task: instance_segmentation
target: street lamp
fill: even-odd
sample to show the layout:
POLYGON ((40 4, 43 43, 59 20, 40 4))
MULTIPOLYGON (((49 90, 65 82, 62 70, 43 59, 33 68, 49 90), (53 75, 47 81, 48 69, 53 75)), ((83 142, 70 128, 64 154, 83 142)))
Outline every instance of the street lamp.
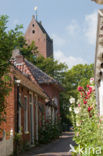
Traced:
POLYGON ((91 0, 97 3, 98 4, 103 4, 103 0, 91 0))

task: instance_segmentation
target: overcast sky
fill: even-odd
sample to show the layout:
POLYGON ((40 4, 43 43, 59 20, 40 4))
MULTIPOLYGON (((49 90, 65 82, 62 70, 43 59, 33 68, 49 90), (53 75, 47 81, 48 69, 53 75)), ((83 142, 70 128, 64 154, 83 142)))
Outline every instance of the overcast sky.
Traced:
POLYGON ((103 8, 103 6, 98 5, 93 2, 90 1, 92 0, 0 0, 0 14, 6 14, 10 17, 9 20, 9 27, 11 28, 15 26, 17 24, 23 24, 24 28, 24 33, 31 19, 33 14, 35 14, 34 9, 35 6, 38 6, 38 20, 41 20, 43 25, 51 37, 53 38, 54 42, 54 57, 60 61, 67 63, 69 67, 70 67, 76 64, 83 63, 87 63, 89 64, 94 62, 95 51, 96 41, 97 19, 97 15, 98 9, 99 9, 103 8))

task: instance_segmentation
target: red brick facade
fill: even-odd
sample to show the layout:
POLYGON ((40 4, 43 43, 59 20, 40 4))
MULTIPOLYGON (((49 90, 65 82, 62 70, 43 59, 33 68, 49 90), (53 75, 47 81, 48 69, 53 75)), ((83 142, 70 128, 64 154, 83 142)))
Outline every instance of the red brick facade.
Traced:
POLYGON ((42 122, 48 120, 47 112, 49 109, 49 114, 53 120, 57 119, 60 115, 60 111, 59 98, 60 88, 58 87, 54 84, 39 84, 35 77, 30 70, 22 56, 21 55, 16 59, 15 66, 16 67, 11 66, 11 71, 12 71, 11 75, 12 79, 12 90, 7 98, 6 119, 6 123, 3 123, 1 127, 5 130, 8 135, 7 136, 7 140, 10 136, 11 131, 13 131, 13 135, 15 135, 15 133, 21 133, 23 138, 24 142, 33 143, 34 143, 34 140, 38 140, 38 130, 39 128, 42 124, 42 122), (19 103, 18 102, 18 86, 19 88, 19 93, 20 103, 19 103), (20 85, 17 84, 16 80, 20 80, 20 85), (56 97, 57 101, 57 104, 53 102, 56 97), (26 132, 25 130, 25 124, 27 128, 26 132), (32 103, 31 100, 31 94, 32 96, 32 103), (18 104, 19 104, 19 109, 18 111, 18 104), (26 100, 27 103, 25 103, 25 98, 26 100), (50 105, 48 105, 48 100, 49 102, 50 105), (20 59, 18 62, 18 58, 20 59), (27 113, 26 115, 26 111, 27 109, 27 113), (18 119, 18 115, 19 113, 19 117, 18 119), (18 128, 19 126, 19 130, 18 132, 18 128))
POLYGON ((43 27, 41 23, 36 21, 34 16, 33 16, 31 21, 25 34, 25 38, 28 44, 31 44, 33 40, 35 43, 35 44, 38 48, 38 50, 43 57, 44 55, 44 58, 51 57, 53 56, 53 42, 52 40, 47 33, 43 27))

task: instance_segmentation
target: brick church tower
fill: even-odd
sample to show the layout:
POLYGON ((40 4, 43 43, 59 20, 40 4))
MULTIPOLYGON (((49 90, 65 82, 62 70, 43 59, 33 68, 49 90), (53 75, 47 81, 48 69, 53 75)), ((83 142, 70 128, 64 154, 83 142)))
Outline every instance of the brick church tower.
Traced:
POLYGON ((51 57, 53 57, 53 40, 51 39, 46 31, 42 25, 42 23, 37 21, 35 18, 35 16, 32 16, 32 19, 29 25, 25 34, 25 39, 26 39, 28 44, 31 44, 33 40, 35 43, 35 44, 38 48, 38 50, 43 57, 44 55, 44 58, 51 57))

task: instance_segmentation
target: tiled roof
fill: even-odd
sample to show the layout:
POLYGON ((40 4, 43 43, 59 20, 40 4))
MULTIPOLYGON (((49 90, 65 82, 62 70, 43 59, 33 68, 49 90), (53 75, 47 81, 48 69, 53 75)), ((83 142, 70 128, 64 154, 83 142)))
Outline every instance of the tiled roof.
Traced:
POLYGON ((37 67, 30 62, 25 59, 25 62, 32 74, 36 80, 39 84, 45 84, 43 83, 50 84, 50 83, 53 84, 54 83, 59 85, 57 81, 51 77, 49 76, 37 67))
POLYGON ((45 98, 48 98, 47 94, 45 94, 41 88, 36 85, 33 81, 32 82, 30 78, 29 80, 29 77, 21 71, 14 65, 11 65, 12 72, 15 77, 16 78, 20 80, 21 81, 20 84, 21 84, 27 88, 33 91, 41 96, 45 98))

